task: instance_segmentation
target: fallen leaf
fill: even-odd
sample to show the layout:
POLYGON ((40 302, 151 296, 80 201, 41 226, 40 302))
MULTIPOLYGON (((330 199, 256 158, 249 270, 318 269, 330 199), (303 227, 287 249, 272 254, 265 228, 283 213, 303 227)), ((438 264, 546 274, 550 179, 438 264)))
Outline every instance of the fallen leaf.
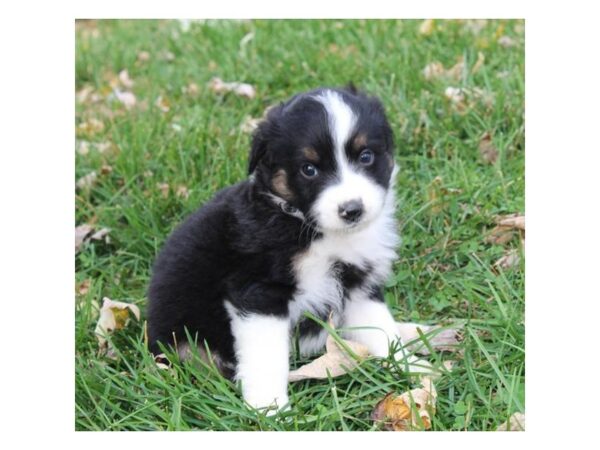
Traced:
POLYGON ((375 407, 371 415, 372 419, 379 422, 383 422, 386 429, 392 431, 402 431, 420 429, 431 429, 431 417, 435 412, 437 393, 431 378, 427 376, 421 376, 421 387, 413 389, 398 396, 393 392, 386 395, 375 407))
POLYGON ((248 98, 254 98, 256 94, 255 88, 249 84, 245 83, 235 82, 225 82, 217 77, 215 77, 210 80, 209 87, 214 93, 220 94, 225 93, 232 92, 240 96, 248 98))
POLYGON ((91 279, 86 279, 76 285, 76 293, 81 296, 86 295, 89 291, 89 290, 91 283, 91 279))
POLYGON ((159 96, 158 96, 154 104, 157 107, 164 113, 166 113, 170 111, 171 105, 167 98, 161 95, 159 96))
POLYGON ((101 166, 100 173, 102 175, 106 175, 111 173, 113 170, 112 166, 105 164, 101 166))
POLYGON ((122 91, 116 88, 113 93, 115 98, 121 103, 128 109, 132 108, 136 105, 137 101, 136 97, 132 92, 126 91, 122 91))
POLYGON ((150 57, 150 53, 147 51, 140 51, 137 56, 137 60, 141 62, 145 62, 149 61, 150 57))
POLYGON ((104 129, 104 123, 96 118, 91 118, 82 122, 78 125, 76 131, 77 135, 81 135, 92 136, 103 131, 104 129))
POLYGON ((525 431, 525 413, 515 412, 517 413, 512 414, 508 420, 502 424, 497 427, 496 431, 525 431))
POLYGON ((479 71, 484 64, 485 60, 485 56, 482 52, 478 52, 478 57, 476 62, 472 68, 470 73, 474 74, 479 71))
POLYGON ((426 19, 420 24, 419 29, 419 34, 427 36, 432 34, 435 28, 435 23, 433 19, 426 19))
POLYGON ((175 194, 178 197, 184 199, 188 199, 190 194, 189 190, 186 186, 182 185, 181 185, 177 187, 175 194))
POLYGON ((80 189, 89 189, 94 185, 97 180, 98 176, 96 172, 94 171, 93 171, 82 177, 76 181, 76 187, 80 189))
POLYGON ((84 243, 90 240, 104 240, 105 243, 110 243, 110 238, 109 240, 108 234, 111 230, 108 228, 103 228, 99 230, 94 232, 94 226, 90 224, 83 224, 75 227, 75 251, 78 252, 81 248, 84 243))
POLYGON ((517 214, 510 214, 512 215, 502 216, 496 219, 496 223, 501 226, 504 226, 514 228, 521 230, 525 230, 525 216, 517 214))
POLYGON ((103 240, 107 243, 111 242, 110 241, 108 235, 111 229, 107 228, 103 228, 93 233, 90 237, 91 240, 103 240))
POLYGON ((107 337, 116 331, 125 328, 128 324, 130 320, 130 314, 133 314, 138 321, 140 320, 140 311, 138 306, 120 301, 114 301, 107 297, 104 297, 102 306, 100 310, 100 316, 95 329, 95 334, 97 338, 100 352, 109 356, 114 356, 114 352, 108 342, 107 337))
POLYGON ((478 35, 487 25, 487 19, 470 19, 465 21, 465 23, 464 28, 469 31, 475 35, 478 35))
MULTIPOLYGON (((354 369, 358 363, 353 357, 349 355, 343 347, 339 345, 331 335, 329 335, 326 342, 326 353, 318 358, 289 373, 288 378, 289 381, 297 381, 307 379, 321 379, 328 378, 328 376, 335 377, 345 374, 354 369)), ((342 339, 342 342, 361 360, 367 357, 369 353, 367 348, 362 344, 342 339)))
POLYGON ((484 133, 479 142, 478 149, 483 161, 489 164, 494 164, 497 160, 499 152, 492 140, 492 136, 490 132, 484 133))
POLYGON ((494 267, 499 267, 503 269, 509 269, 518 265, 520 261, 520 257, 518 253, 517 249, 511 249, 506 252, 503 256, 494 263, 494 267))
POLYGON ((464 58, 461 55, 455 65, 448 69, 446 69, 442 63, 438 61, 431 62, 422 71, 424 78, 429 81, 439 79, 444 79, 458 81, 462 79, 465 68, 464 58))
POLYGON ((75 252, 79 251, 86 239, 91 233, 93 230, 93 226, 86 224, 76 226, 75 231, 75 252))
POLYGON ((428 80, 432 80, 444 77, 446 76, 446 70, 442 63, 438 62, 437 60, 426 65, 422 72, 425 79, 428 80))
POLYGON ((500 36, 497 41, 499 45, 505 48, 508 48, 513 47, 516 45, 516 41, 510 37, 505 35, 504 36, 500 36))
POLYGON ((157 183, 157 187, 161 192, 162 199, 163 198, 168 198, 170 189, 168 183, 157 183))
POLYGON ((123 87, 130 89, 133 87, 134 83, 132 79, 131 79, 129 75, 128 70, 125 69, 120 72, 119 72, 118 76, 119 80, 123 87))
POLYGON ((251 116, 247 115, 244 119, 240 126, 240 130, 244 133, 251 133, 257 128, 259 123, 260 123, 261 119, 251 117, 251 116))
POLYGON ((192 82, 187 85, 187 86, 183 88, 183 93, 187 95, 194 96, 198 95, 199 91, 199 88, 197 84, 192 82))

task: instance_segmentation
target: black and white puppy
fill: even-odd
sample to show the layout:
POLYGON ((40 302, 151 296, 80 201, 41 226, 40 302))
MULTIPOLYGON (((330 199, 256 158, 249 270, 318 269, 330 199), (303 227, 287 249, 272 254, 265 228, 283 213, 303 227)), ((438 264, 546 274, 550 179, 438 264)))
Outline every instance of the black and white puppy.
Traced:
POLYGON ((186 331, 200 348, 206 343, 221 370, 241 382, 244 399, 253 407, 284 406, 288 402, 287 387, 291 335, 297 325, 300 335, 299 344, 302 354, 316 353, 324 347, 327 333, 302 314, 309 311, 326 321, 331 312, 336 326, 351 328, 345 336, 367 346, 372 355, 387 357, 391 343, 403 335, 383 300, 382 286, 389 275, 399 239, 395 223, 393 178, 396 170, 392 132, 379 100, 351 89, 324 89, 300 94, 270 110, 254 134, 249 165, 249 179, 221 191, 174 232, 157 259, 149 291, 148 334, 151 351, 160 353, 158 343, 187 348, 186 331))

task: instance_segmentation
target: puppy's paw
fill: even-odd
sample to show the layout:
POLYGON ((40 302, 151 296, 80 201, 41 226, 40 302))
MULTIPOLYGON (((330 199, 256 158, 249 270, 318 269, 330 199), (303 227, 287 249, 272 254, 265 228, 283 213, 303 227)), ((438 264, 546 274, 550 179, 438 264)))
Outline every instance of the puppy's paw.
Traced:
POLYGON ((289 409, 289 399, 286 393, 273 394, 273 392, 263 391, 264 392, 256 391, 252 392, 244 392, 244 399, 251 407, 268 416, 274 415, 283 410, 289 409))

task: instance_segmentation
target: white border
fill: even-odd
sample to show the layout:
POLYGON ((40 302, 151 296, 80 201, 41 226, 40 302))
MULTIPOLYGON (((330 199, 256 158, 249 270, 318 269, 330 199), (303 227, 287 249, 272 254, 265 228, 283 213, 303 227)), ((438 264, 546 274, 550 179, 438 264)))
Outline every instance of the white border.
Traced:
POLYGON ((266 2, 230 2, 148 1, 141 3, 109 0, 101 2, 22 2, 3 7, 1 87, 5 88, 2 101, 2 143, 0 169, 2 203, 3 305, 3 410, 9 416, 2 425, 6 438, 41 445, 50 443, 79 444, 89 449, 129 445, 163 448, 185 441, 194 446, 218 445, 221 440, 246 446, 287 446, 290 441, 315 440, 316 445, 362 447, 378 445, 505 448, 512 445, 576 445, 594 441, 597 398, 593 368, 599 300, 595 282, 598 277, 598 153, 598 72, 596 14, 589 8, 594 2, 523 2, 439 1, 403 2, 375 1, 346 3, 315 1, 296 2, 286 9, 272 7, 266 2), (392 433, 305 433, 291 437, 286 433, 153 433, 73 433, 73 264, 72 243, 73 223, 74 17, 326 17, 403 18, 436 17, 526 17, 527 183, 527 433, 411 433, 399 435, 392 433))

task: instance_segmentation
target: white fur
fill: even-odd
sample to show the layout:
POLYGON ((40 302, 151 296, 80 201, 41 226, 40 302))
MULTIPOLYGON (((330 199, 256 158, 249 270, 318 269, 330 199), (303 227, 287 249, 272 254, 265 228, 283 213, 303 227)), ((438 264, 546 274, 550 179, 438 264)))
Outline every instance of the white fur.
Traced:
POLYGON ((397 324, 385 303, 371 300, 365 292, 359 289, 355 289, 350 292, 349 299, 346 303, 344 312, 343 333, 344 337, 363 344, 368 348, 370 354, 383 358, 388 356, 391 344, 398 341, 402 349, 394 355, 395 359, 404 363, 409 372, 431 372, 431 365, 427 362, 421 360, 414 355, 405 355, 402 346, 403 341, 397 324))
POLYGON ((256 314, 241 315, 227 300, 225 304, 231 320, 231 328, 234 339, 234 347, 238 363, 236 374, 236 379, 241 380, 243 399, 254 408, 274 407, 279 410, 288 403, 287 384, 289 369, 290 324, 288 318, 256 314))
POLYGON ((315 98, 324 105, 327 114, 330 132, 332 137, 339 181, 323 190, 313 206, 311 212, 320 227, 327 230, 343 230, 355 226, 344 221, 339 215, 339 206, 351 200, 361 200, 363 204, 363 214, 359 222, 364 225, 374 219, 381 211, 384 206, 386 191, 371 179, 354 168, 347 159, 345 148, 355 129, 357 118, 355 114, 338 93, 328 90, 315 98))

